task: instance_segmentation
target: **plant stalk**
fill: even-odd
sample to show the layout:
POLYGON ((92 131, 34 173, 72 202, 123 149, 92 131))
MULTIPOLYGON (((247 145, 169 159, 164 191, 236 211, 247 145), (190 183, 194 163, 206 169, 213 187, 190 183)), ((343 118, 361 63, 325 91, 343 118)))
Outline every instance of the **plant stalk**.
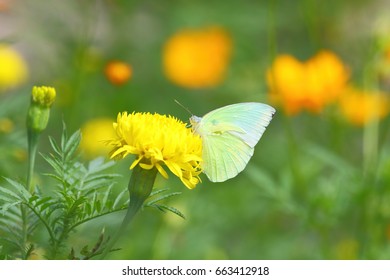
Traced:
POLYGON ((152 190, 157 173, 157 169, 153 168, 149 170, 144 169, 138 165, 133 169, 133 171, 129 181, 128 187, 130 199, 129 205, 125 216, 121 224, 119 229, 114 236, 108 243, 102 254, 102 258, 103 260, 106 256, 112 249, 114 245, 123 234, 128 226, 140 209, 147 198, 149 197, 152 190))

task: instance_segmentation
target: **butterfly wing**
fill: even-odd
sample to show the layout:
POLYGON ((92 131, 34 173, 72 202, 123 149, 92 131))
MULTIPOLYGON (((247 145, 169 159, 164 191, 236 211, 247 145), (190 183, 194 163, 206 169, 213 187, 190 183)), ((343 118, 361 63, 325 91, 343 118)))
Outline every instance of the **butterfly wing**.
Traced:
POLYGON ((203 170, 210 180, 214 182, 221 182, 234 177, 243 170, 252 156, 254 151, 254 147, 260 139, 273 116, 275 109, 268 105, 260 103, 240 103, 223 107, 210 112, 203 117, 194 127, 195 131, 202 137, 203 145, 203 170))
POLYGON ((202 165, 203 171, 212 182, 223 182, 230 178, 234 177, 243 170, 251 157, 253 155, 254 149, 247 145, 238 138, 230 134, 226 133, 221 135, 208 135, 203 141, 203 163, 202 165))

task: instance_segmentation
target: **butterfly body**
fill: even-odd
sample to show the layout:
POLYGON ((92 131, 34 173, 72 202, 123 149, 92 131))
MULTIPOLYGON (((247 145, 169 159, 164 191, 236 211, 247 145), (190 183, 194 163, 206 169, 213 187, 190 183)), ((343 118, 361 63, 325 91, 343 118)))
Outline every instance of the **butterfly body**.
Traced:
POLYGON ((203 171, 212 182, 221 182, 234 177, 244 169, 254 152, 254 148, 260 139, 273 116, 275 109, 268 105, 260 103, 249 102, 229 105, 212 111, 202 117, 192 116, 190 120, 194 133, 198 134, 202 138, 203 146, 203 150, 202 155, 203 161, 202 165, 203 171))

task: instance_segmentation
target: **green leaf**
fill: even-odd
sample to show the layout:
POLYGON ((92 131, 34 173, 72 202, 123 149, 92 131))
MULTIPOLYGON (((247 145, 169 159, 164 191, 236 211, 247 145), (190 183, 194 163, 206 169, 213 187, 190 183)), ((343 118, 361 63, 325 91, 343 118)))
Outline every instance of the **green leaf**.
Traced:
POLYGON ((31 195, 27 190, 25 186, 15 181, 8 178, 5 178, 7 182, 13 186, 27 202, 30 197, 31 197, 31 195))
POLYGON ((185 218, 184 214, 179 211, 179 210, 175 208, 170 206, 157 204, 153 204, 153 206, 157 207, 160 210, 164 212, 168 211, 172 213, 177 215, 182 218, 185 219, 185 218))
POLYGON ((180 192, 172 192, 174 193, 170 193, 159 197, 154 199, 147 202, 148 205, 150 205, 168 198, 179 195, 182 193, 180 192))
POLYGON ((66 125, 64 121, 63 122, 63 129, 61 137, 61 150, 63 151, 65 150, 65 146, 68 138, 67 135, 66 125))
POLYGON ((61 156, 62 154, 62 152, 60 148, 55 140, 55 139, 50 136, 49 137, 49 141, 51 145, 52 148, 57 155, 61 156))
POLYGON ((73 156, 74 153, 77 149, 81 140, 81 134, 79 129, 78 131, 74 132, 66 143, 65 145, 65 149, 63 151, 64 155, 65 153, 65 158, 68 159, 73 156))
POLYGON ((165 192, 169 190, 168 188, 164 188, 166 189, 161 189, 153 190, 150 195, 149 197, 152 197, 160 193, 165 192))
MULTIPOLYGON (((121 200, 122 199, 124 194, 128 192, 126 189, 124 190, 123 191, 119 193, 114 202, 112 208, 114 209, 118 208, 118 205, 121 200)), ((128 203, 127 201, 126 204, 128 203)))
POLYGON ((104 157, 99 157, 89 162, 88 167, 88 173, 91 173, 89 174, 100 172, 111 167, 116 163, 113 161, 104 162, 104 157))
POLYGON ((37 207, 45 203, 52 200, 52 197, 48 196, 49 197, 44 197, 37 201, 34 205, 36 207, 37 207))
POLYGON ((17 193, 15 193, 15 192, 3 187, 0 187, 0 199, 4 201, 11 202, 16 201, 14 200, 20 201, 21 199, 20 195, 17 193))
POLYGON ((1 205, 0 209, 0 213, 3 215, 5 215, 8 210, 13 207, 17 205, 19 205, 23 202, 19 201, 15 201, 17 202, 9 203, 5 203, 2 205, 1 205))

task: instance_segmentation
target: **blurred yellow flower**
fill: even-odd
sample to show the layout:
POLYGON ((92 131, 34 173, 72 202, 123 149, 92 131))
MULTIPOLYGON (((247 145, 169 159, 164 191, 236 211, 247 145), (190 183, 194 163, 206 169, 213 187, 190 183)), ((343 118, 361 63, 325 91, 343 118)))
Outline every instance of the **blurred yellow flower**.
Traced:
POLYGON ((267 82, 270 90, 270 96, 271 102, 282 106, 288 115, 296 114, 305 109, 311 112, 320 113, 326 105, 336 100, 343 90, 348 80, 349 76, 347 68, 337 56, 329 51, 321 51, 306 62, 302 62, 290 55, 281 55, 277 57, 266 73, 267 82))
POLYGON ((114 147, 110 154, 112 158, 120 159, 125 157, 130 154, 138 156, 131 165, 129 169, 133 169, 137 165, 145 169, 151 169, 155 166, 163 177, 168 178, 168 173, 164 170, 163 165, 166 165, 173 174, 180 178, 184 185, 190 189, 194 188, 200 181, 198 176, 201 172, 200 161, 201 163, 202 142, 200 137, 192 133, 191 129, 186 127, 186 124, 171 116, 167 116, 158 114, 142 113, 134 113, 130 114, 124 112, 118 114, 117 121, 114 126, 117 136, 115 139, 106 142, 114 147))
POLYGON ((217 85, 223 81, 229 63, 232 46, 231 38, 224 29, 217 27, 210 27, 202 29, 185 29, 178 32, 168 39, 163 50, 163 66, 165 74, 172 82, 178 85, 189 88, 197 88, 212 87, 217 85))
POLYGON ((8 118, 0 118, 0 133, 9 133, 13 130, 14 126, 14 123, 8 118))
POLYGON ((108 118, 97 118, 89 121, 84 124, 81 128, 82 137, 81 139, 80 148, 86 158, 91 159, 100 156, 106 156, 111 149, 104 143, 109 139, 113 139, 116 135, 113 126, 113 120, 108 118))
POLYGON ((375 120, 379 120, 383 118, 388 115, 390 108, 389 97, 388 99, 387 95, 381 92, 369 92, 357 89, 350 87, 341 96, 339 101, 340 111, 350 123, 361 126, 371 121, 375 120))
POLYGON ((109 62, 105 67, 104 71, 107 79, 114 85, 122 85, 129 81, 132 76, 132 67, 127 63, 122 61, 118 61, 114 60, 114 61, 109 62))
POLYGON ((28 74, 28 70, 27 65, 25 61, 21 55, 15 50, 9 46, 4 44, 0 44, 0 92, 9 89, 13 88, 20 85, 26 81, 28 74))
POLYGON ((20 162, 23 162, 27 160, 27 151, 25 149, 17 148, 13 150, 12 153, 14 159, 20 162))
POLYGON ((347 239, 341 240, 340 242, 336 244, 335 252, 337 260, 352 260, 357 259, 358 255, 359 248, 359 244, 355 239, 349 238, 347 239))

